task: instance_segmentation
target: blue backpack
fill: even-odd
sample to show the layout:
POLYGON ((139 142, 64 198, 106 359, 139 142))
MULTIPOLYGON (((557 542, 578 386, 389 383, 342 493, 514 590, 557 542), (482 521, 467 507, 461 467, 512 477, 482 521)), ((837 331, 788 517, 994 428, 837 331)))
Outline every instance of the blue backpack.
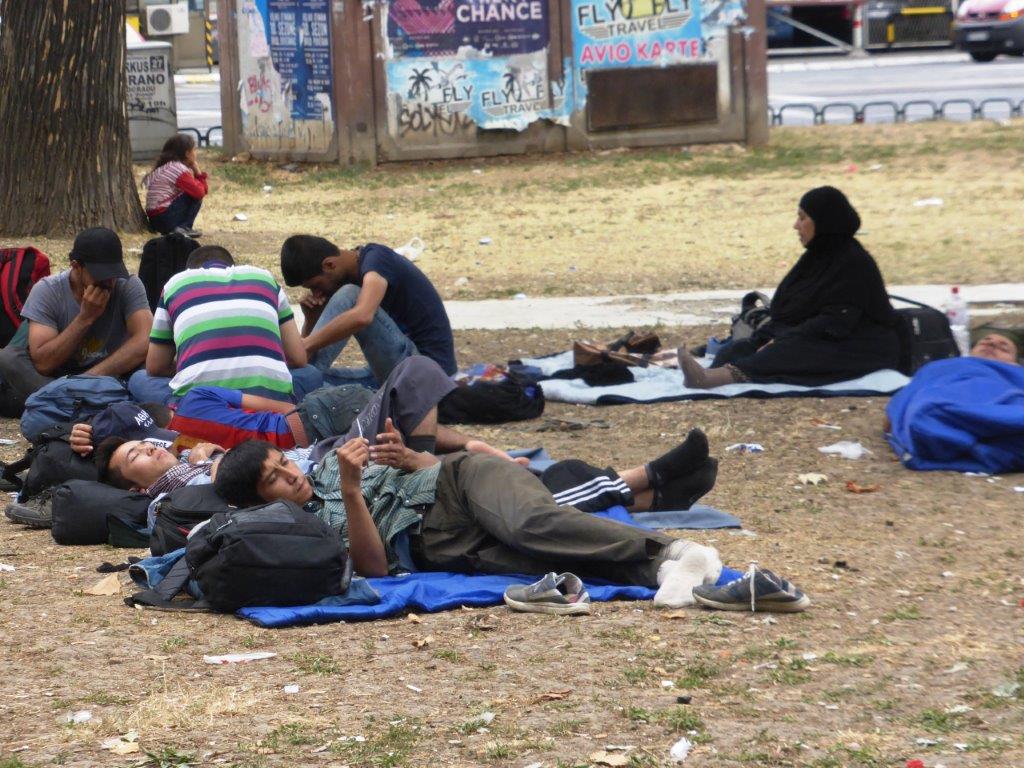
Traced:
POLYGON ((55 424, 82 422, 88 420, 112 403, 130 400, 129 392, 121 381, 113 377, 105 376, 76 375, 62 377, 51 382, 28 397, 21 420, 21 433, 34 444, 42 432, 55 424))

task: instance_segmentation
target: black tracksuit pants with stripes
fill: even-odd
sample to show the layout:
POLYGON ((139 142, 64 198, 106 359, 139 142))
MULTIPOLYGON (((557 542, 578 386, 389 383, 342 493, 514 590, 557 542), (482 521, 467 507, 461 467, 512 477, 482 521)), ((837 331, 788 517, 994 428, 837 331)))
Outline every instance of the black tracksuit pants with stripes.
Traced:
POLYGON ((581 577, 603 578, 614 583, 657 587, 657 571, 673 539, 660 533, 595 517, 570 506, 560 506, 542 482, 525 468, 501 458, 486 455, 459 453, 444 458, 439 475, 436 502, 425 514, 420 532, 410 537, 410 548, 418 566, 424 570, 448 570, 457 572, 542 574, 552 571, 570 571, 581 577))

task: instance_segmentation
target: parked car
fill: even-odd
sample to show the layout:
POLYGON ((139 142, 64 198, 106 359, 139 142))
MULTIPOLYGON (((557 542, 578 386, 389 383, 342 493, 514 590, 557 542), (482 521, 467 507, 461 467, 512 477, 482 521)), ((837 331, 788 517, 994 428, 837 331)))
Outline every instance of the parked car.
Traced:
POLYGON ((953 26, 954 47, 968 52, 976 62, 991 62, 998 54, 1024 55, 1024 0, 964 0, 958 8, 953 26))

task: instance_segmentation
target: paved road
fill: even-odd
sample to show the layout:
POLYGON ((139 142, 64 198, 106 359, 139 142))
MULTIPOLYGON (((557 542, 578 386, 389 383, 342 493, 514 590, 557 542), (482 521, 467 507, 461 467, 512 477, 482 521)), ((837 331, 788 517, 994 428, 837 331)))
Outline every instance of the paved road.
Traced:
MULTIPOLYGON (((872 101, 890 101, 901 105, 908 101, 926 100, 938 103, 954 99, 969 99, 977 103, 986 98, 1009 98, 1016 106, 1024 100, 1024 59, 1003 56, 988 64, 973 63, 966 54, 950 51, 936 51, 911 54, 877 54, 861 58, 839 57, 820 57, 797 60, 773 60, 769 65, 769 103, 776 109, 785 104, 808 103, 819 106, 833 102, 845 102, 860 106, 872 101)), ((176 86, 180 127, 197 127, 203 131, 221 123, 219 83, 181 83, 176 86)), ((808 124, 813 120, 810 110, 789 110, 784 111, 785 124, 808 124)), ((865 111, 868 122, 891 120, 891 110, 878 107, 865 111)), ((908 119, 929 119, 932 111, 924 106, 908 109, 908 119)), ((1006 105, 993 105, 986 109, 986 115, 998 119, 1009 117, 1006 105)), ((951 119, 967 119, 969 109, 962 105, 950 108, 948 115, 951 119)), ((850 122, 850 110, 837 110, 828 114, 829 120, 850 122)))
MULTIPOLYGON (((641 327, 654 325, 685 326, 727 324, 746 290, 719 290, 625 296, 556 297, 526 297, 522 299, 448 300, 445 305, 453 330, 479 329, 540 328, 544 329, 641 327)), ((975 318, 995 316, 1024 307, 1024 284, 998 284, 961 286, 964 296, 971 306, 971 316, 975 318)), ((949 297, 949 285, 913 285, 909 286, 888 286, 891 293, 938 307, 949 297)), ((300 305, 294 304, 293 309, 300 328, 303 321, 300 305)), ((773 289, 763 287, 762 292, 771 295, 773 289)))
POLYGON ((221 124, 220 85, 216 83, 209 83, 191 84, 176 84, 176 96, 179 127, 194 127, 205 133, 210 127, 221 124))
MULTIPOLYGON (((1024 100, 1024 59, 1003 56, 988 64, 974 63, 964 53, 950 52, 910 55, 884 55, 861 59, 833 58, 810 61, 773 61, 769 66, 769 102, 776 111, 783 104, 810 103, 819 107, 825 103, 845 102, 860 106, 872 101, 890 101, 901 105, 912 100, 926 100, 938 103, 955 99, 970 99, 976 104, 987 98, 1008 98, 1017 106, 1024 100)), ((806 124, 812 121, 810 110, 787 109, 784 113, 785 124, 806 124)), ((868 122, 891 121, 892 110, 873 106, 864 113, 868 122)), ((1007 105, 986 106, 985 115, 1001 120, 1009 117, 1007 105)), ((929 119, 932 110, 923 105, 908 109, 908 119, 929 119)), ((965 105, 951 106, 948 115, 950 119, 969 119, 969 108, 965 105)), ((828 113, 829 120, 850 122, 850 110, 835 110, 828 113)))

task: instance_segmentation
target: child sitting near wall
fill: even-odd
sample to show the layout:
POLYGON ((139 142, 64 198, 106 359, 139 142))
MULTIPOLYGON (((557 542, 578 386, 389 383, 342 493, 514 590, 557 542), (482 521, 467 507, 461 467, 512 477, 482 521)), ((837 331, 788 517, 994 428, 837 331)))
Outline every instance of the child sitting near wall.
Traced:
POLYGON ((144 177, 143 182, 147 192, 145 208, 152 228, 160 234, 178 233, 190 237, 199 237, 202 233, 194 229, 194 223, 203 201, 209 190, 206 173, 200 171, 197 161, 195 140, 187 134, 177 134, 167 140, 151 171, 144 177))

